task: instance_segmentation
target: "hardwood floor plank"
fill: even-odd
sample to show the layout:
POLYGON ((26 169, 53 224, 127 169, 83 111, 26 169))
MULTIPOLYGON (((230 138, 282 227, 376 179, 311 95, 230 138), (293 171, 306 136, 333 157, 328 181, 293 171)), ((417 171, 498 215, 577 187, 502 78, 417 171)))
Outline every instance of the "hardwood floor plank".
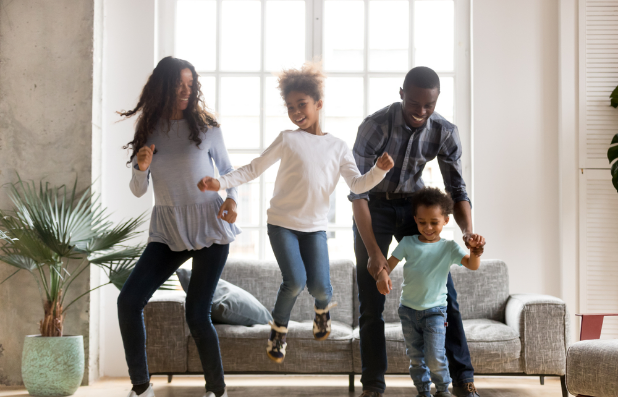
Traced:
MULTIPOLYGON (((361 392, 360 376, 356 376, 356 391, 352 393, 348 392, 348 376, 239 376, 227 375, 226 379, 229 397, 308 397, 321 396, 344 397, 358 397, 361 392)), ((561 390, 559 378, 546 378, 544 386, 540 385, 538 377, 477 377, 476 384, 481 397, 561 397, 561 390)), ((167 377, 157 376, 152 379, 157 397, 202 397, 204 393, 204 379, 197 376, 175 376, 171 384, 167 384, 167 377)), ((88 387, 82 387, 76 392, 75 397, 126 397, 131 389, 129 378, 105 378, 88 387)), ((385 397, 415 397, 416 391, 410 379, 404 376, 386 376, 387 390, 385 397)), ((0 389, 0 397, 14 397, 29 396, 25 389, 0 389)))

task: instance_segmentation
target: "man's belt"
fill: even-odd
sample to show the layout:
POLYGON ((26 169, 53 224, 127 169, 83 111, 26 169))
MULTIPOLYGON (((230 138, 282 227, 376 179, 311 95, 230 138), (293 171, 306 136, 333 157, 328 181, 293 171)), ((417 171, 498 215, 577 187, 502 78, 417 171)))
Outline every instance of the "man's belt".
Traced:
POLYGON ((380 192, 377 192, 373 193, 369 193, 370 199, 393 200, 406 199, 411 197, 414 193, 400 193, 380 192))

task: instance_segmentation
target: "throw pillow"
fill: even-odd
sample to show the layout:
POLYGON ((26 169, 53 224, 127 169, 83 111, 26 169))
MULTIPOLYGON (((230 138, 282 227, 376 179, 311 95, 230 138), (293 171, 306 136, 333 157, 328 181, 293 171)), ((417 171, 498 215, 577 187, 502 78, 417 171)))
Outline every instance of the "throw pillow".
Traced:
MULTIPOLYGON (((220 279, 217 285, 213 298, 211 311, 211 315, 213 322, 227 324, 248 326, 258 324, 268 324, 272 319, 270 312, 251 294, 243 289, 224 280, 220 279)), ((176 272, 183 290, 187 293, 192 270, 183 269, 178 269, 176 272)))

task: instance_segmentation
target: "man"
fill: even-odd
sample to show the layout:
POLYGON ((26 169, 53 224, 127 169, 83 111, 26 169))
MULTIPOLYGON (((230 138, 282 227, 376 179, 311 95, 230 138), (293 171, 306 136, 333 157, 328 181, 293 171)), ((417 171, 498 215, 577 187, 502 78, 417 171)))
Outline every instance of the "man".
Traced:
MULTIPOLYGON (((396 102, 367 117, 360 126, 353 151, 358 167, 362 174, 368 172, 382 153, 387 152, 394 158, 395 165, 380 184, 367 193, 358 195, 351 193, 348 198, 353 202, 354 224, 354 238, 360 306, 360 330, 363 392, 360 397, 381 397, 385 389, 384 375, 387 369, 386 347, 383 314, 385 298, 377 289, 375 280, 383 268, 389 272, 386 256, 393 236, 399 241, 405 236, 419 234, 413 215, 409 196, 424 186, 421 176, 426 163, 437 157, 446 190, 455 201, 454 218, 463 233, 464 243, 476 236, 473 232, 471 217, 471 206, 463 178, 460 158, 462 151, 457 128, 434 111, 440 92, 439 76, 431 68, 417 67, 408 72, 400 92, 401 102, 396 102)), ((458 397, 478 397, 473 378, 474 370, 472 366, 452 279, 449 273, 447 285, 448 292, 446 346, 450 374, 453 380, 453 394, 458 397)), ((483 251, 483 246, 474 250, 479 256, 483 251)))

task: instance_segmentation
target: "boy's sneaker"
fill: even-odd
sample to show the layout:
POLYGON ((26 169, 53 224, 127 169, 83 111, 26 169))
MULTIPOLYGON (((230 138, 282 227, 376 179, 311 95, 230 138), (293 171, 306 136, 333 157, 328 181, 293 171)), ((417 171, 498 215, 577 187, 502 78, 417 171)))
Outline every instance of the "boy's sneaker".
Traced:
POLYGON ((453 386, 453 392, 452 394, 456 397, 480 397, 475 386, 473 382, 471 382, 463 384, 463 386, 453 386))
POLYGON ((453 396, 448 390, 446 391, 439 391, 433 396, 436 397, 451 397, 453 396))
POLYGON ((327 339, 330 334, 331 330, 331 319, 329 310, 337 305, 337 303, 330 303, 326 308, 322 309, 317 309, 314 305, 315 315, 313 326, 313 332, 315 340, 321 341, 327 339))
POLYGON ((143 397, 156 397, 152 388, 152 384, 150 384, 147 390, 143 392, 144 393, 138 395, 135 391, 132 390, 129 394, 128 397, 138 397, 136 396, 143 397))
MULTIPOLYGON (((213 392, 208 392, 202 397, 216 397, 216 394, 213 392)), ((225 389, 223 395, 222 393, 221 397, 228 397, 227 390, 225 389)))
POLYGON ((374 391, 364 390, 360 396, 358 397, 383 397, 383 394, 374 391))
POLYGON ((267 343, 267 354, 269 358, 273 361, 277 363, 281 363, 285 360, 286 348, 287 344, 286 341, 287 331, 288 333, 287 327, 281 327, 276 325, 273 321, 269 322, 271 326, 271 333, 269 339, 267 343))

